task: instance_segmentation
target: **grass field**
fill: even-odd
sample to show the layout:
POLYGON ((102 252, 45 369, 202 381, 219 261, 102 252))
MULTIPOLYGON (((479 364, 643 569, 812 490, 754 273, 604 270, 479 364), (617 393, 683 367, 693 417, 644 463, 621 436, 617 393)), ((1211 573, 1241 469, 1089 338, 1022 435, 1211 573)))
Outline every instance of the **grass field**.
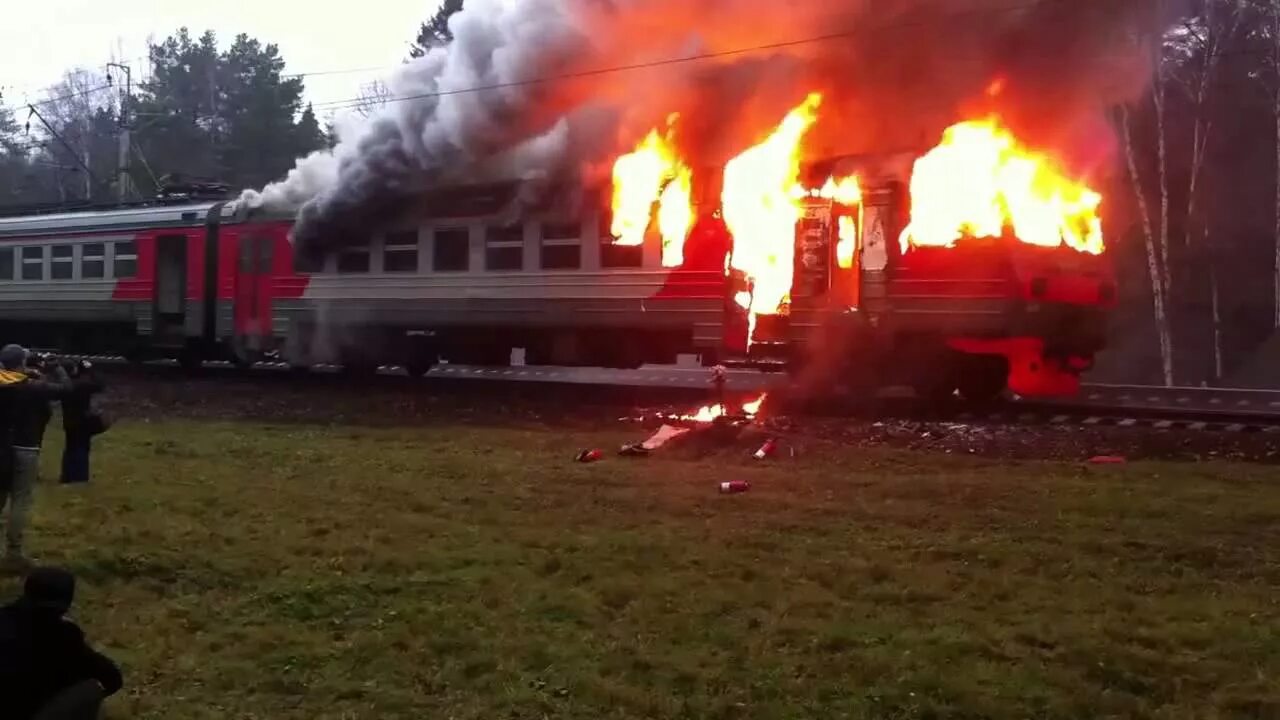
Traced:
MULTIPOLYGON (((83 579, 77 614, 92 639, 122 660, 128 688, 110 703, 110 718, 923 718, 1276 717, 1280 715, 1280 484, 1276 470, 1256 466, 1137 464, 1113 467, 1006 462, 812 446, 803 458, 753 466, 740 448, 699 458, 687 453, 577 466, 571 458, 581 446, 614 447, 638 434, 606 429, 584 435, 539 428, 438 427, 409 430, 179 422, 120 425, 100 442, 92 487, 41 486, 31 545, 42 559, 67 565, 83 579), (719 496, 714 483, 741 477, 756 484, 750 494, 719 496)), ((45 467, 53 469, 58 440, 51 432, 45 467)))

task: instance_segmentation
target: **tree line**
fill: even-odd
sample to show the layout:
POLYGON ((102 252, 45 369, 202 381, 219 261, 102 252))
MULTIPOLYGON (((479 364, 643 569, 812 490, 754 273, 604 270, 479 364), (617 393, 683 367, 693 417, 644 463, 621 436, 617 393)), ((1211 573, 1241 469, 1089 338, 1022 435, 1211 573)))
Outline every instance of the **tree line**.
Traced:
POLYGON ((1129 106, 1114 109, 1121 148, 1118 179, 1109 190, 1114 254, 1125 300, 1107 360, 1106 379, 1173 384, 1280 384, 1280 0, 1197 0, 1193 11, 1159 37, 1139 38, 1150 49, 1153 74, 1147 96, 1129 106))
MULTIPOLYGON (((232 188, 259 187, 284 175, 298 158, 331 143, 331 132, 323 126, 313 107, 304 103, 304 76, 286 73, 286 63, 277 46, 240 33, 224 48, 211 30, 195 37, 185 27, 149 48, 147 74, 135 82, 121 66, 66 71, 62 80, 29 106, 9 103, 0 95, 0 208, 52 204, 78 204, 150 198, 171 181, 203 181, 224 183, 232 188)), ((447 20, 462 8, 462 0, 447 0, 421 25, 405 59, 418 57, 452 39, 447 20)), ((376 99, 363 110, 386 101, 385 87, 375 84, 366 92, 376 99)))

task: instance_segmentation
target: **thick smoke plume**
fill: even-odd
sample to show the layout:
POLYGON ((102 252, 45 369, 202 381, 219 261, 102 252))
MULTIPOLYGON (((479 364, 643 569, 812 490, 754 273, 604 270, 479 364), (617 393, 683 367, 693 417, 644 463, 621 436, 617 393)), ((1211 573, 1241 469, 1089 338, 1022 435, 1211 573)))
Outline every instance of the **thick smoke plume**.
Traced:
POLYGON ((244 196, 247 204, 299 212, 294 239, 302 253, 337 247, 406 211, 432 186, 498 179, 529 180, 531 188, 602 177, 612 159, 675 111, 681 114, 681 147, 694 165, 719 165, 754 142, 812 90, 825 94, 819 120, 805 146, 811 157, 881 151, 923 150, 934 143, 944 127, 975 114, 996 111, 1030 144, 1053 149, 1080 172, 1098 171, 1115 149, 1106 111, 1142 92, 1150 75, 1145 44, 1171 19, 1161 14, 1167 0, 556 0, 468 0, 449 23, 456 40, 404 66, 388 84, 400 101, 391 103, 362 126, 343 133, 336 148, 302 159, 285 180, 244 196))

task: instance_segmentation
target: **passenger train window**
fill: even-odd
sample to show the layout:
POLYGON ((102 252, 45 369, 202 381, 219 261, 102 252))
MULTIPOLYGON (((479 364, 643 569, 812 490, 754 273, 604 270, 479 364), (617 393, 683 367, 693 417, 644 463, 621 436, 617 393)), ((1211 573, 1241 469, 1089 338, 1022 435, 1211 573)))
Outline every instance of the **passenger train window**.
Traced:
POLYGON ((105 245, 101 243, 89 243, 82 246, 81 261, 81 279, 102 279, 105 275, 105 245))
POLYGON ((383 260, 383 271, 396 273, 407 272, 416 272, 418 268, 418 234, 416 230, 389 233, 385 238, 383 260))
POLYGON ((470 234, 468 229, 462 228, 436 230, 434 234, 433 269, 437 272, 464 272, 469 269, 470 249, 470 234))
POLYGON ((21 252, 22 262, 21 279, 29 281, 38 281, 44 279, 43 273, 44 265, 44 247, 24 247, 21 252))
POLYGON ((136 246, 133 241, 114 242, 114 255, 113 278, 131 278, 137 275, 137 255, 136 246))
POLYGON ((294 270, 299 273, 319 273, 324 271, 324 255, 315 252, 299 253, 294 247, 293 256, 294 270))
POLYGON ((370 271, 370 251, 366 248, 342 250, 338 255, 337 270, 340 274, 366 273, 370 271))
POLYGON ((601 268, 638 268, 642 266, 644 249, 642 245, 630 246, 618 245, 612 235, 611 226, 612 220, 608 213, 603 213, 600 218, 599 232, 601 268))
POLYGON ((14 280, 14 252, 13 248, 0 248, 0 281, 14 280))
POLYGON ((73 278, 74 262, 73 256, 74 252, 73 247, 69 245, 62 245, 51 247, 51 279, 56 280, 68 280, 73 278))
POLYGON ((542 269, 554 270, 577 269, 581 267, 581 224, 567 222, 542 224, 542 240, 540 256, 542 269))
POLYGON ((610 237, 601 244, 601 266, 605 268, 640 268, 643 264, 643 246, 627 246, 615 244, 610 237))
POLYGON ((486 269, 492 271, 517 271, 523 269, 523 255, 524 233, 523 225, 486 228, 486 269))

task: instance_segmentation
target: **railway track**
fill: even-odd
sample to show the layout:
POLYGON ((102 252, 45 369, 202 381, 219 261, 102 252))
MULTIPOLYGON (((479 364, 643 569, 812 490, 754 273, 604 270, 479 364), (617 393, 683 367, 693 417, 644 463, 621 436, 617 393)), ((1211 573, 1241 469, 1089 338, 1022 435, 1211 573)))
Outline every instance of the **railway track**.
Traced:
MULTIPOLYGON (((1013 398, 980 410, 968 408, 921 408, 904 389, 887 389, 872 410, 894 416, 909 415, 967 422, 1061 424, 1236 432, 1280 432, 1280 391, 1249 389, 1172 387, 1088 384, 1077 397, 1059 400, 1013 398)), ((464 392, 476 384, 492 389, 543 385, 554 393, 561 388, 570 393, 580 393, 586 387, 612 390, 614 399, 678 403, 708 403, 711 376, 707 369, 688 362, 676 365, 647 366, 634 370, 537 366, 485 367, 441 364, 428 373, 423 382, 453 385, 464 392)), ((731 369, 726 374, 726 391, 736 396, 750 393, 769 392, 784 394, 789 380, 785 374, 731 369)), ((287 373, 319 383, 343 380, 342 367, 321 365, 300 376, 283 363, 258 363, 250 369, 249 378, 265 373, 287 373)), ((132 367, 124 358, 109 356, 82 356, 116 370, 165 371, 188 377, 173 361, 157 361, 132 367)), ((243 377, 246 370, 227 363, 206 363, 205 377, 243 377)), ((414 382, 402 368, 380 367, 376 375, 385 382, 414 382)))

